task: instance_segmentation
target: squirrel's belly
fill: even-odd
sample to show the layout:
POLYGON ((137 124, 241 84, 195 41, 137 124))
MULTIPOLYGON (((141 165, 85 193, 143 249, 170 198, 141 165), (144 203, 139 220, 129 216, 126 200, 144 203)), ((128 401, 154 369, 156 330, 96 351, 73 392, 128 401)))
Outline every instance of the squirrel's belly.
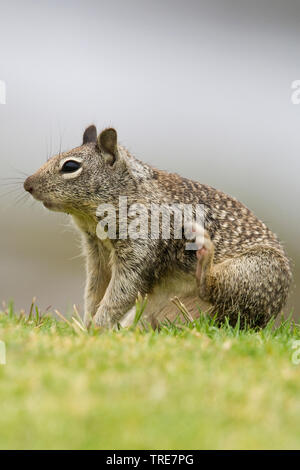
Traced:
MULTIPOLYGON (((142 317, 143 320, 150 323, 154 327, 168 318, 172 322, 178 317, 184 319, 179 310, 174 304, 171 299, 178 297, 193 318, 199 317, 199 309, 204 313, 208 312, 211 308, 211 304, 200 299, 197 293, 197 287, 194 275, 178 273, 174 275, 170 275, 162 280, 159 283, 148 296, 147 305, 142 317)), ((135 316, 135 306, 126 313, 120 324, 124 327, 131 325, 135 316)))

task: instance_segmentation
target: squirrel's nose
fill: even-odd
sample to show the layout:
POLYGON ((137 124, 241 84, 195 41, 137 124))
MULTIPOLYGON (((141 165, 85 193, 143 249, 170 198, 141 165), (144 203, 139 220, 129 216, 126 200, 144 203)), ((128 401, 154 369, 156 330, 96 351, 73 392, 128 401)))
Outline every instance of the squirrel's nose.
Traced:
POLYGON ((24 189, 30 193, 34 192, 33 191, 33 186, 31 177, 29 177, 25 180, 24 185, 24 189))

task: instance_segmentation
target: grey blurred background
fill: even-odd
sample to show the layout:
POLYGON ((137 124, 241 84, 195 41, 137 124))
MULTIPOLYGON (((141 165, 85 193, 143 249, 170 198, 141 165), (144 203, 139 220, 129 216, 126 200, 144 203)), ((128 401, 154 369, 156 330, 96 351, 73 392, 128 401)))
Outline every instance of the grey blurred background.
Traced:
POLYGON ((7 91, 6 104, 0 106, 1 203, 0 286, 0 300, 14 299, 17 308, 28 309, 33 296, 37 296, 39 306, 44 310, 48 305, 66 312, 74 302, 82 306, 84 270, 77 239, 66 216, 49 212, 30 198, 23 200, 22 178, 37 169, 49 156, 80 144, 84 128, 92 122, 100 129, 111 124, 118 130, 120 141, 142 160, 161 168, 177 172, 230 193, 245 203, 280 236, 294 262, 295 282, 288 309, 294 308, 295 317, 299 317, 300 297, 296 288, 300 278, 298 241, 300 233, 299 206, 300 107, 291 103, 291 82, 300 78, 300 2, 288 0, 233 1, 223 0, 123 1, 79 0, 1 1, 0 56, 0 79, 6 82, 7 91), (15 186, 9 178, 21 178, 15 186))

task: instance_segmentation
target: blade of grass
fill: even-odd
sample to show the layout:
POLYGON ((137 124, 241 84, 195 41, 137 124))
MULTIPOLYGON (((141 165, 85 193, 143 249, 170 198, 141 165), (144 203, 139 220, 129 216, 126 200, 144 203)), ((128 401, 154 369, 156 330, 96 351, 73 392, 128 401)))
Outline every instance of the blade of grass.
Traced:
POLYGON ((171 299, 172 303, 179 309, 182 314, 184 318, 187 323, 193 323, 194 320, 192 316, 185 306, 176 295, 175 297, 171 299))

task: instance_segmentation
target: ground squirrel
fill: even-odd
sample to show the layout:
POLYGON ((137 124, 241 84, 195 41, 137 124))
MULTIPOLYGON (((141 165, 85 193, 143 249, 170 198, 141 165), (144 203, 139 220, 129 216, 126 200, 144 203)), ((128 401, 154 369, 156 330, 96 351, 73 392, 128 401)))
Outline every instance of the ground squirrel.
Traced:
POLYGON ((90 126, 84 132, 82 145, 70 151, 52 157, 34 174, 26 179, 23 187, 49 209, 69 213, 82 235, 83 247, 86 258, 85 319, 87 325, 91 317, 97 326, 112 327, 129 317, 138 294, 149 296, 145 314, 146 318, 154 325, 166 318, 174 318, 176 308, 169 299, 177 295, 194 317, 199 315, 199 306, 222 322, 226 315, 233 324, 240 315, 241 322, 257 326, 263 326, 280 312, 286 301, 291 280, 291 272, 288 259, 277 237, 247 208, 237 200, 209 186, 152 167, 138 160, 117 142, 117 132, 113 129, 105 129, 98 137, 95 126, 90 126), (145 237, 117 237, 100 239, 97 232, 99 221, 97 210, 101 203, 115 207, 117 216, 117 235, 119 228, 119 199, 126 196, 128 205, 171 204, 200 204, 204 209, 204 226, 194 225, 195 233, 203 232, 203 241, 196 251, 185 249, 187 239, 174 239, 174 220, 171 224, 171 234, 169 239, 145 237))

